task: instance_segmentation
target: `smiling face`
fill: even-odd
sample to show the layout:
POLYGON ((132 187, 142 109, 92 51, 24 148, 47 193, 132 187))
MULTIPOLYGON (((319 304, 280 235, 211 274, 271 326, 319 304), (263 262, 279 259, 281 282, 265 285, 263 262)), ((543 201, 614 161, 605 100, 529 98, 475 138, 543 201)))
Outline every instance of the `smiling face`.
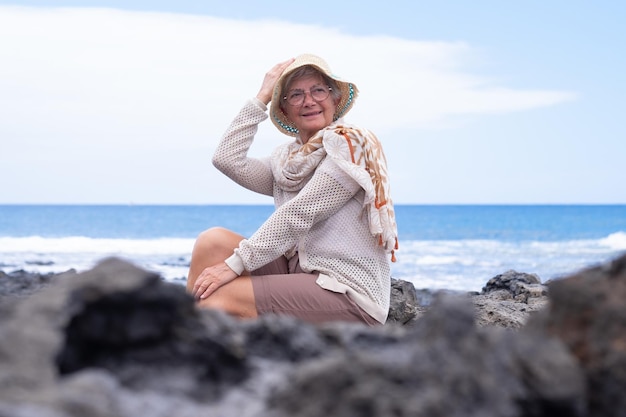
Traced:
POLYGON ((320 74, 315 75, 305 75, 295 79, 290 82, 283 91, 283 96, 288 96, 294 93, 295 89, 299 93, 304 93, 304 99, 300 105, 291 105, 284 100, 281 103, 281 108, 284 113, 299 131, 301 141, 305 143, 317 132, 326 127, 332 123, 338 101, 333 94, 329 94, 325 99, 318 101, 314 99, 311 93, 316 88, 329 88, 320 74))

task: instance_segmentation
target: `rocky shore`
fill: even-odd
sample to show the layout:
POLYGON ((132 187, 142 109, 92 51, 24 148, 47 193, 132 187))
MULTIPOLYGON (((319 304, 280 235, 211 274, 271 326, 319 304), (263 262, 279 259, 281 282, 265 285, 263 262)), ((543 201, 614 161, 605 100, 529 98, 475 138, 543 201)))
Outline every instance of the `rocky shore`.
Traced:
POLYGON ((489 280, 480 293, 464 294, 443 291, 435 293, 418 290, 409 282, 394 280, 388 324, 374 328, 341 322, 317 327, 288 318, 266 317, 252 321, 238 321, 216 311, 199 311, 182 287, 116 258, 104 260, 92 270, 52 275, 31 274, 21 271, 0 274, 0 417, 253 416, 267 417, 320 416, 551 416, 626 416, 626 255, 604 265, 587 269, 569 277, 543 284, 536 275, 508 271, 489 280))

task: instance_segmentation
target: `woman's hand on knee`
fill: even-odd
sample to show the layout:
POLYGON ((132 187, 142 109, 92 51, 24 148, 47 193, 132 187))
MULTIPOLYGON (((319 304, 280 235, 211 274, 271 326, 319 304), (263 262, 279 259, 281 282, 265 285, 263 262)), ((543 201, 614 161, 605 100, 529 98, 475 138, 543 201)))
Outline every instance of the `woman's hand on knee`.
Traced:
POLYGON ((198 300, 207 298, 222 286, 234 280, 238 275, 224 262, 222 262, 213 266, 205 268, 195 281, 192 292, 193 297, 198 300))

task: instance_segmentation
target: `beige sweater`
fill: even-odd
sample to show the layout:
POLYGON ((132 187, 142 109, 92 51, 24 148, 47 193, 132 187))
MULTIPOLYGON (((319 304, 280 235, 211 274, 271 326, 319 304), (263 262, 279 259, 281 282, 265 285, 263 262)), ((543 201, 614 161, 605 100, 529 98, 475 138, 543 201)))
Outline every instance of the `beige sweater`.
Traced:
POLYGON ((272 173, 272 161, 270 157, 263 159, 252 158, 247 155, 256 133, 258 124, 267 119, 267 106, 253 98, 240 111, 222 138, 213 157, 213 164, 222 172, 237 183, 253 191, 274 197, 276 210, 251 237, 242 241, 231 257, 226 260, 227 265, 238 274, 257 269, 283 255, 291 257, 297 248, 302 269, 308 272, 316 271, 320 273, 317 284, 328 290, 348 294, 358 305, 379 322, 384 323, 388 314, 390 295, 390 266, 388 256, 369 231, 369 224, 363 205, 364 190, 328 157, 322 161, 303 189, 298 192, 285 191, 277 186, 272 173))

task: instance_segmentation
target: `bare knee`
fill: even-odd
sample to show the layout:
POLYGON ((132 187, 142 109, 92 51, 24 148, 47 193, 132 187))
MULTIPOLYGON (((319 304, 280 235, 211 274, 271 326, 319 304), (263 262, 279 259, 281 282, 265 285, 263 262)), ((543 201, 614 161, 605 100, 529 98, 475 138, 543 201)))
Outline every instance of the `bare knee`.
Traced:
POLYGON ((201 232, 196 239, 193 250, 192 256, 202 254, 205 256, 217 256, 216 252, 221 253, 227 253, 229 257, 235 247, 237 247, 242 237, 227 229, 220 227, 213 227, 201 232))
POLYGON ((187 284, 187 289, 191 292, 196 279, 205 268, 212 266, 223 261, 230 256, 243 238, 244 237, 225 228, 219 227, 214 227, 201 232, 196 239, 192 252, 187 284))

